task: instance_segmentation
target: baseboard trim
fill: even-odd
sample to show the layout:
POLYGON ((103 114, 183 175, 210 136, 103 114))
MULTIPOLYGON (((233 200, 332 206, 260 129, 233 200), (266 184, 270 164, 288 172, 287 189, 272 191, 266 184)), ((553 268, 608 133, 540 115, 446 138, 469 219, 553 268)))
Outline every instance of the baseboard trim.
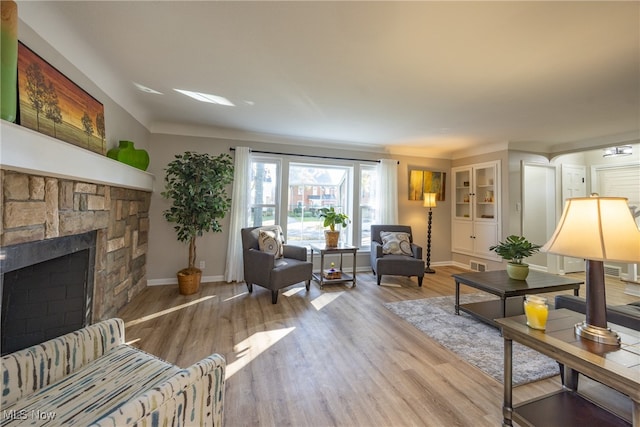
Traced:
MULTIPOLYGON (((147 286, 155 286, 174 285, 178 284, 177 278, 165 278, 161 279, 151 279, 147 280, 147 286)), ((201 283, 220 282, 224 280, 224 276, 221 275, 217 276, 202 276, 201 283)))
POLYGON ((626 283, 624 293, 630 295, 636 296, 640 296, 640 283, 623 280, 626 283))
MULTIPOLYGON (((147 286, 157 286, 174 285, 178 284, 176 276, 171 278, 147 279, 147 286)), ((225 281, 224 276, 222 275, 217 275, 215 276, 203 276, 201 280, 202 283, 217 282, 221 282, 225 281)), ((450 261, 443 261, 429 264, 432 266, 457 266, 463 268, 467 268, 469 267, 463 264, 450 261)), ((369 266, 357 266, 355 271, 359 273, 366 272, 372 272, 371 267, 369 266)), ((349 266, 345 269, 348 273, 351 269, 349 266)))
MULTIPOLYGON (((447 265, 458 267, 462 269, 469 270, 470 272, 469 264, 462 263, 457 261, 452 261, 446 264, 447 265)), ((445 265, 444 263, 443 265, 445 265)))

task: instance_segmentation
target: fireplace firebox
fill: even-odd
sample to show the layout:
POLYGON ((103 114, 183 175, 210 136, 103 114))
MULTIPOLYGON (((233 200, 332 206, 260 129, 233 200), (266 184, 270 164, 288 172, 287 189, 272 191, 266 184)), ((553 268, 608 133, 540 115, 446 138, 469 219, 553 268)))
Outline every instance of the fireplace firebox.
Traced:
POLYGON ((1 266, 0 284, 2 288, 1 329, 1 352, 4 355, 37 344, 83 327, 91 323, 92 317, 92 303, 95 263, 96 231, 87 233, 3 247, 0 254, 1 266))

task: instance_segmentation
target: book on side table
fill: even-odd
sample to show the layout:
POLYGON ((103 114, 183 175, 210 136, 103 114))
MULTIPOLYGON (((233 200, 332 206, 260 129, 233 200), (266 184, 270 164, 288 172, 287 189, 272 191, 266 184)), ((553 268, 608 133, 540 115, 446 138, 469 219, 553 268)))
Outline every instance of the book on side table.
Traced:
POLYGON ((331 268, 333 269, 325 270, 323 273, 324 278, 329 280, 336 279, 340 279, 341 277, 341 271, 331 268))

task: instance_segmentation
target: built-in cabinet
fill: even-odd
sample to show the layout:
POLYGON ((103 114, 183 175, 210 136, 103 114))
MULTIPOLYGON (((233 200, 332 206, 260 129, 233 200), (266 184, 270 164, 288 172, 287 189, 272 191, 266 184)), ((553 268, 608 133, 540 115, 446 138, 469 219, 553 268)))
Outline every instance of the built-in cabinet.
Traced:
POLYGON ((500 230, 500 161, 476 164, 453 168, 452 170, 454 194, 454 206, 452 210, 452 251, 489 259, 499 259, 495 253, 489 250, 490 246, 497 244, 500 230))

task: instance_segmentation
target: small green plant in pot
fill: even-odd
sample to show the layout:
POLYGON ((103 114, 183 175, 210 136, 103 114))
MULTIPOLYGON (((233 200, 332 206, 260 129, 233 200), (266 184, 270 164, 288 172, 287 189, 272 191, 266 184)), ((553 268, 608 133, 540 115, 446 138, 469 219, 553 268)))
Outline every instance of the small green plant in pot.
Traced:
POLYGON ((507 267, 507 273, 511 278, 519 280, 525 280, 529 272, 529 264, 523 263, 523 259, 528 257, 538 252, 541 247, 540 245, 532 244, 524 236, 510 235, 502 242, 489 248, 490 250, 495 252, 502 258, 508 262, 507 267))
POLYGON ((323 227, 329 227, 329 230, 325 230, 325 239, 327 247, 337 247, 338 245, 340 231, 335 229, 337 224, 345 228, 350 221, 349 218, 346 214, 336 212, 334 207, 324 207, 320 209, 319 217, 324 218, 323 227))
POLYGON ((234 169, 231 157, 227 154, 222 154, 216 157, 208 154, 187 152, 175 156, 174 160, 170 162, 165 170, 165 191, 160 194, 164 197, 173 201, 171 207, 162 213, 167 221, 175 223, 174 227, 179 241, 189 243, 188 260, 188 267, 180 270, 177 274, 181 294, 187 295, 198 292, 202 271, 195 267, 196 257, 196 238, 207 232, 222 232, 220 221, 231 208, 231 199, 227 193, 227 186, 232 182, 234 169))

